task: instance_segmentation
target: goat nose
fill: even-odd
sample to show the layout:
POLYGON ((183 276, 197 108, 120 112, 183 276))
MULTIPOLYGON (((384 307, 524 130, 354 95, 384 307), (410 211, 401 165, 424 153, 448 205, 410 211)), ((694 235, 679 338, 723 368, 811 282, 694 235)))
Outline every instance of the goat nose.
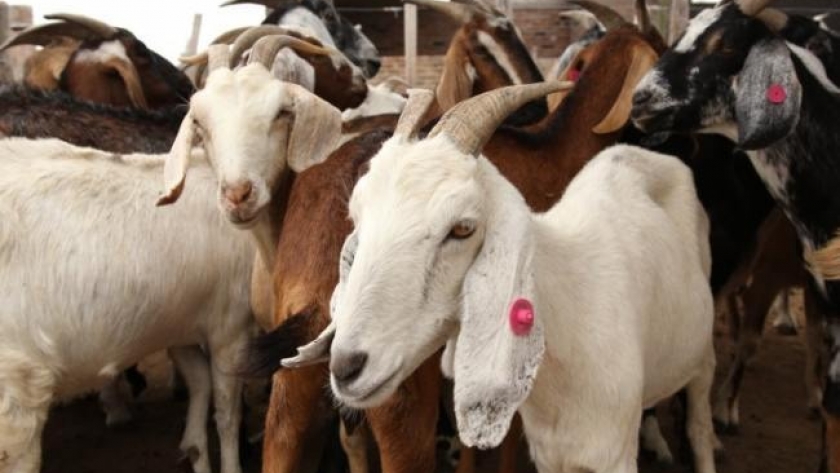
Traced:
POLYGON ((358 378, 364 369, 369 356, 363 352, 352 352, 345 354, 341 354, 331 357, 330 369, 336 381, 343 384, 349 383, 358 378))
POLYGON ((250 181, 247 181, 237 185, 226 187, 223 192, 226 200, 235 205, 238 205, 246 201, 252 193, 252 185, 250 181))
POLYGON ((648 90, 639 90, 634 93, 632 99, 632 103, 634 107, 643 105, 649 102, 653 97, 653 93, 648 90))

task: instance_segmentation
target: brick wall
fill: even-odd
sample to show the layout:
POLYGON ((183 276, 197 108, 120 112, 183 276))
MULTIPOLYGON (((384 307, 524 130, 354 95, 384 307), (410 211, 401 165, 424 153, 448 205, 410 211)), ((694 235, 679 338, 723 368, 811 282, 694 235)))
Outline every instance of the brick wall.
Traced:
MULTIPOLYGON (((572 30, 572 26, 558 16, 561 9, 519 9, 514 11, 514 22, 521 33, 526 46, 544 74, 548 72, 556 60, 577 32, 572 30)), ((440 75, 443 63, 443 56, 456 27, 448 18, 442 17, 447 23, 434 23, 441 19, 435 15, 427 17, 425 13, 435 13, 428 10, 421 10, 419 20, 417 71, 417 83, 413 86, 433 89, 440 75)), ((389 11, 390 18, 386 24, 384 16, 373 22, 365 21, 365 32, 373 37, 383 38, 389 34, 391 39, 383 42, 384 39, 374 40, 383 52, 382 68, 372 82, 377 83, 391 76, 405 78, 405 63, 402 54, 403 39, 402 34, 402 16, 389 11), (390 34, 386 31, 390 26, 390 34)), ((632 0, 626 0, 625 8, 617 7, 619 11, 629 16, 628 10, 632 11, 632 0)))

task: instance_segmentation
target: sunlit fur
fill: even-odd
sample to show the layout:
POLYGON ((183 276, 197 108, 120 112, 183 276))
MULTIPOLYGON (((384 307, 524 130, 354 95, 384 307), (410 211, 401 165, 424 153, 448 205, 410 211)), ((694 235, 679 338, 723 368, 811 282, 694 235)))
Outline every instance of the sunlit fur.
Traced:
MULTIPOLYGON (((139 155, 120 156, 50 140, 7 139, 0 147, 0 314, 0 472, 38 473, 40 461, 40 436, 51 402, 97 389, 144 356, 171 346, 204 343, 212 357, 217 427, 222 441, 222 472, 239 473, 238 446, 241 383, 232 373, 252 323, 248 295, 253 248, 245 233, 238 232, 224 220, 209 197, 217 186, 212 170, 203 162, 192 169, 190 186, 176 205, 163 209, 153 206, 160 189, 163 162, 159 156, 139 155)), ((207 397, 189 420, 181 447, 196 452, 196 471, 209 472, 206 425, 207 397)))
POLYGON ((712 342, 712 303, 708 280, 710 265, 707 220, 695 194, 690 171, 673 158, 626 146, 609 148, 591 161, 570 185, 560 202, 544 214, 532 214, 518 192, 486 159, 462 155, 445 134, 410 144, 399 136, 387 142, 355 188, 349 205, 358 249, 341 260, 352 263, 336 289, 333 318, 336 330, 331 349, 331 371, 353 354, 364 353, 368 358, 358 375, 349 380, 330 379, 335 396, 352 407, 368 407, 384 402, 418 365, 448 340, 454 340, 455 404, 461 438, 468 444, 487 448, 501 441, 514 410, 521 412, 531 451, 539 471, 606 471, 635 472, 640 410, 688 385, 691 410, 689 432, 700 472, 713 473, 711 416, 708 399, 715 363, 712 342), (526 297, 534 303, 537 323, 528 336, 515 337, 507 325, 507 306, 514 297, 526 297), (477 230, 465 240, 446 239, 453 226, 464 221, 474 222, 477 230))

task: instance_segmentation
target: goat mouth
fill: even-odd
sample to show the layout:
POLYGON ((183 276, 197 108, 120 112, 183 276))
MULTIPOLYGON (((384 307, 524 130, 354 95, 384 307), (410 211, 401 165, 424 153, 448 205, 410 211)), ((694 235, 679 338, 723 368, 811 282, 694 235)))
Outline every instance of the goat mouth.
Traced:
POLYGON ((673 127, 674 121, 674 116, 673 111, 669 108, 664 109, 652 109, 640 110, 634 109, 631 116, 634 125, 644 132, 648 133, 669 131, 673 127))
POLYGON ((228 218, 231 223, 237 227, 246 228, 246 229, 251 227, 255 224, 257 219, 259 216, 259 212, 250 213, 250 214, 243 215, 236 213, 230 212, 232 213, 228 213, 228 218))
POLYGON ((334 390, 343 403, 351 407, 358 408, 363 408, 372 407, 378 403, 372 401, 384 392, 389 390, 393 381, 398 378, 401 370, 396 368, 390 375, 385 377, 374 385, 370 387, 366 387, 356 392, 347 392, 346 388, 338 386, 333 382, 334 390))

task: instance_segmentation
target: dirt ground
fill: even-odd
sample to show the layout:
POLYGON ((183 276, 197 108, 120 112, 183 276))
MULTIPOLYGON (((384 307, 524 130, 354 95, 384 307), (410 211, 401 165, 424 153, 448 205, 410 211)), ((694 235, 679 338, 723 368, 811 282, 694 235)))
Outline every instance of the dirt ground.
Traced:
MULTIPOLYGON (((178 445, 186 409, 186 402, 173 401, 165 383, 169 367, 165 356, 155 356, 141 363, 141 369, 150 377, 151 387, 140 398, 135 406, 135 420, 131 425, 117 429, 106 429, 103 415, 95 399, 90 398, 54 408, 44 434, 43 473, 169 473, 190 471, 183 462, 179 463, 178 445)), ((817 471, 820 425, 807 417, 803 371, 805 355, 803 336, 783 336, 767 329, 758 356, 746 373, 741 403, 741 426, 739 435, 720 436, 727 452, 718 464, 718 473, 812 473, 817 471)), ((690 472, 687 466, 665 466, 642 460, 640 469, 643 473, 690 472)), ((718 371, 719 377, 729 365, 729 342, 719 333, 718 340, 718 371)), ((670 409, 666 406, 659 409, 664 415, 664 429, 675 455, 678 449, 668 417, 670 409)), ((259 451, 255 451, 244 463, 244 473, 259 472, 259 451)), ((260 412, 256 409, 248 418, 248 427, 252 432, 260 429, 260 412)), ((801 300, 797 297, 794 303, 801 314, 801 300)), ((494 471, 486 462, 483 471, 494 471)))

